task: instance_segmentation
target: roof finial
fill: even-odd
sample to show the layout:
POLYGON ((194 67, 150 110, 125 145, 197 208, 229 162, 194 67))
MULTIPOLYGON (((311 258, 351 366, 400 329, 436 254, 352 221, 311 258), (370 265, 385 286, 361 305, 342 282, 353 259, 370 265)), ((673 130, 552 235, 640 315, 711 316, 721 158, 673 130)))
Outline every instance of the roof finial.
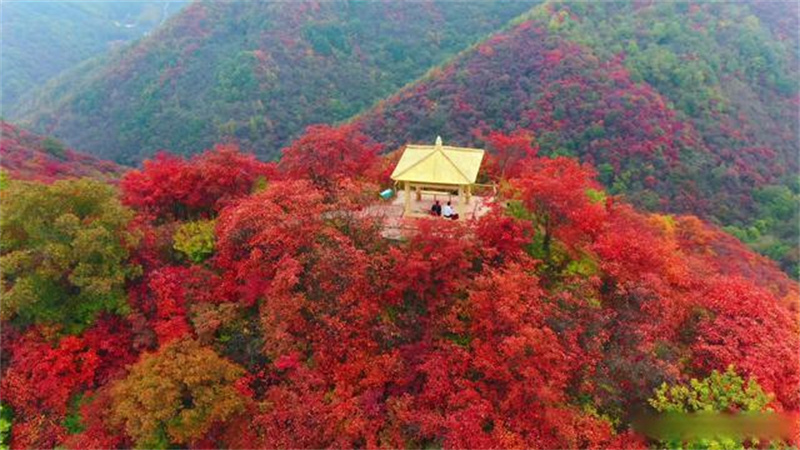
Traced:
POLYGON ((438 136, 437 137, 435 141, 435 145, 437 148, 441 148, 442 146, 443 145, 441 136, 436 135, 438 136))

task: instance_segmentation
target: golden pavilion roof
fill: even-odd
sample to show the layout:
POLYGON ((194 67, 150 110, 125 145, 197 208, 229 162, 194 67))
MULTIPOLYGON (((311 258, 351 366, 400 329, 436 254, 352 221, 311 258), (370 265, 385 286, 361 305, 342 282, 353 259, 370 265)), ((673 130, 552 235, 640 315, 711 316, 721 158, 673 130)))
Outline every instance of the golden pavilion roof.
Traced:
POLYGON ((409 182, 454 185, 467 185, 475 183, 484 155, 484 150, 480 149, 446 146, 442 145, 441 137, 437 137, 435 145, 407 145, 400 159, 391 176, 392 180, 409 182))

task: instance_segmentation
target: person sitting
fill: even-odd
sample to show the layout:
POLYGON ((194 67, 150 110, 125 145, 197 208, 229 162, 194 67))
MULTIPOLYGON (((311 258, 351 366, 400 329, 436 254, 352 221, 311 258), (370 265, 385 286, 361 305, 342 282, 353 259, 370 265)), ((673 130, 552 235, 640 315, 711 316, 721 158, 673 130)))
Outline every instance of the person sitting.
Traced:
POLYGON ((446 205, 443 208, 442 213, 443 217, 447 218, 451 218, 453 216, 454 212, 450 201, 448 201, 446 205))
POLYGON ((432 204, 431 211, 431 215, 437 216, 441 216, 442 214, 442 207, 439 201, 437 199, 433 205, 432 204))

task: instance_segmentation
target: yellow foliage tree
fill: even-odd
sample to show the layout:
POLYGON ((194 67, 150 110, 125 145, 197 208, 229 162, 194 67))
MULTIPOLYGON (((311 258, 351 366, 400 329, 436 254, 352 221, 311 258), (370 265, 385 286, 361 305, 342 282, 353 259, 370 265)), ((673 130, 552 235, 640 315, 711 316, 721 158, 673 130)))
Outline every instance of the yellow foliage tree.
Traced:
POLYGON ((244 410, 246 399, 233 385, 244 373, 243 369, 219 356, 212 350, 202 346, 194 340, 178 340, 163 347, 156 353, 147 355, 131 368, 129 375, 112 387, 113 408, 112 421, 122 426, 139 448, 165 448, 171 445, 185 445, 204 436, 214 423, 222 422, 244 410))
POLYGON ((182 253, 192 262, 197 263, 201 262, 213 254, 215 242, 215 221, 211 220, 201 220, 184 223, 177 230, 173 238, 174 242, 174 248, 182 253))

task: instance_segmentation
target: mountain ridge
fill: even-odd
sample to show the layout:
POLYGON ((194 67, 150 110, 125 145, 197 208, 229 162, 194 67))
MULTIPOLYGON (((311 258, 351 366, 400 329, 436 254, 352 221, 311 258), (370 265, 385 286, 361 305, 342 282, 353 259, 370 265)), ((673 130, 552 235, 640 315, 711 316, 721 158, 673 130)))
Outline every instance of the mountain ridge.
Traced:
POLYGON ((226 138, 237 138, 243 145, 263 157, 272 157, 308 124, 346 119, 408 82, 452 54, 499 27, 536 2, 508 1, 498 3, 446 4, 427 1, 400 5, 386 2, 344 4, 323 2, 283 3, 229 3, 195 2, 151 37, 98 64, 88 76, 73 73, 73 78, 48 86, 44 95, 32 95, 14 117, 21 125, 56 136, 73 145, 107 158, 136 162, 162 148, 189 155, 226 138), (71 82, 83 86, 64 95, 60 91, 71 82))
POLYGON ((0 167, 4 177, 15 179, 52 183, 57 180, 75 178, 89 177, 110 182, 117 182, 128 168, 92 156, 69 148, 57 140, 26 131, 0 120, 0 167))

